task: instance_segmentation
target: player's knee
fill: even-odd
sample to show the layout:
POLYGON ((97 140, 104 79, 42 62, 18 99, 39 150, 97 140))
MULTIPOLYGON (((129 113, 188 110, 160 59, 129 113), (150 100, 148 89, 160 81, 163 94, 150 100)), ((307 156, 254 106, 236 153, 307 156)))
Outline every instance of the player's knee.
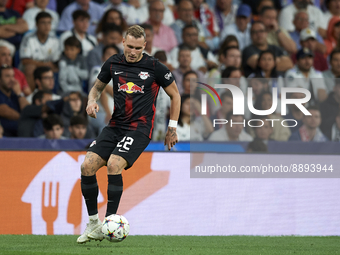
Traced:
POLYGON ((107 170, 109 175, 114 175, 121 174, 124 168, 119 166, 120 165, 116 164, 112 163, 113 164, 109 164, 107 167, 107 170))
POLYGON ((87 163, 89 162, 84 161, 81 166, 81 175, 88 176, 89 176, 93 175, 90 170, 91 168, 89 164, 87 163))

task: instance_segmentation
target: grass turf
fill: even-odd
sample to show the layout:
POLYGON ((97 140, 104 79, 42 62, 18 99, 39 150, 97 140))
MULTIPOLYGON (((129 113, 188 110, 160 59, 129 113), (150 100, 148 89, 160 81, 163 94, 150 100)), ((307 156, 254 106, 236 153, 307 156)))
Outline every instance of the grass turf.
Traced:
POLYGON ((71 254, 86 254, 97 255, 110 254, 157 255, 169 254, 190 255, 207 254, 211 255, 220 254, 233 254, 252 255, 259 254, 263 255, 284 254, 294 254, 298 255, 302 254, 318 254, 322 255, 333 254, 340 254, 340 236, 334 236, 319 237, 285 236, 272 237, 264 236, 130 236, 121 243, 111 243, 105 240, 101 242, 92 241, 81 245, 76 243, 77 236, 66 235, 62 236, 13 235, 0 235, 0 254, 10 255, 71 254))

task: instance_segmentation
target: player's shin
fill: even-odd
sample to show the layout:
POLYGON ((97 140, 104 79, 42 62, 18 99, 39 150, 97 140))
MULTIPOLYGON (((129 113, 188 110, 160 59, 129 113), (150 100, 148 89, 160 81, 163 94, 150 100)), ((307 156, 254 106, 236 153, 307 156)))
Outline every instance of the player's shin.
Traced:
POLYGON ((81 179, 81 187, 82 193, 84 197, 87 208, 88 214, 90 216, 95 215, 98 213, 97 204, 97 199, 99 191, 97 182, 96 175, 92 176, 83 176, 82 174, 81 179))
POLYGON ((112 214, 116 214, 119 204, 120 200, 123 190, 123 186, 122 175, 120 174, 118 175, 108 175, 108 188, 107 192, 108 194, 107 211, 105 217, 106 217, 112 214))

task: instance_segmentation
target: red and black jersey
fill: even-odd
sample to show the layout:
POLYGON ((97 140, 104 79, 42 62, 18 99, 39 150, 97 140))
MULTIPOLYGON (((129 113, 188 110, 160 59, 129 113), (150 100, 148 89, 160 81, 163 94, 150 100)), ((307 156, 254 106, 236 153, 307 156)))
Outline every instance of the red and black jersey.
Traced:
POLYGON ((164 88, 170 85, 174 80, 173 76, 167 67, 151 56, 144 54, 141 60, 135 63, 130 63, 126 61, 124 54, 117 54, 110 57, 103 65, 97 78, 104 83, 109 83, 112 78, 113 80, 114 102, 113 114, 108 126, 115 127, 119 127, 126 130, 136 130, 142 132, 151 139, 156 110, 156 99, 161 85, 164 88))

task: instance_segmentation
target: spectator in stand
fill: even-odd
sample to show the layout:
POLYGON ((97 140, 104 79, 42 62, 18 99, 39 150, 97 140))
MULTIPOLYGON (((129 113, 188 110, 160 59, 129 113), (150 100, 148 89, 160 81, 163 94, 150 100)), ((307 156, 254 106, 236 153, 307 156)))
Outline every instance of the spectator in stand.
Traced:
POLYGON ((322 74, 325 81, 327 91, 327 95, 328 94, 333 91, 333 90, 335 83, 335 78, 340 77, 340 49, 336 48, 331 52, 329 61, 331 66, 329 70, 323 72, 322 74))
POLYGON ((264 142, 259 139, 256 139, 256 137, 253 141, 248 144, 247 149, 247 153, 255 153, 268 152, 268 150, 267 146, 264 142))
POLYGON ((6 6, 6 0, 2 0, 1 2, 0 0, 0 38, 6 40, 14 45, 18 49, 22 39, 22 34, 23 34, 28 30, 28 26, 25 20, 21 18, 21 14, 12 9, 7 9, 6 6))
POLYGON ((265 7, 261 9, 260 17, 260 21, 262 21, 265 26, 267 33, 267 43, 271 45, 276 45, 274 46, 280 47, 287 52, 291 54, 296 52, 297 51, 295 43, 292 39, 287 31, 283 28, 279 26, 277 19, 277 10, 273 7, 265 7))
POLYGON ((198 84, 197 85, 198 76, 196 72, 191 70, 184 73, 183 78, 183 91, 182 95, 189 95, 193 98, 198 99, 196 100, 201 100, 201 93, 199 89, 197 88, 198 84))
POLYGON ((209 49, 213 51, 219 49, 220 42, 219 33, 220 31, 218 26, 213 12, 209 9, 208 5, 204 3, 204 0, 192 0, 193 5, 194 9, 194 15, 195 19, 199 20, 203 27, 205 32, 205 38, 204 42, 208 45, 209 49))
MULTIPOLYGON (((308 28, 301 30, 300 39, 300 43, 302 47, 303 48, 307 48, 313 52, 314 56, 314 65, 315 70, 322 71, 324 71, 328 69, 328 64, 326 59, 323 53, 318 50, 323 48, 325 49, 324 45, 319 43, 316 39, 316 35, 315 31, 309 28, 308 28)), ((294 64, 296 63, 296 54, 293 54, 292 57, 294 64)))
MULTIPOLYGON (((30 95, 32 92, 27 82, 25 75, 18 69, 14 67, 13 68, 14 72, 16 81, 20 84, 20 88, 21 90, 24 94, 26 96, 30 95)), ((0 47, 0 66, 5 65, 12 66, 12 62, 14 51, 12 55, 10 48, 4 44, 1 46, 0 47)), ((15 50, 14 45, 13 48, 15 50)))
POLYGON ((335 122, 332 127, 331 131, 330 138, 329 138, 331 141, 340 142, 340 112, 338 109, 338 113, 335 119, 335 122))
MULTIPOLYGON (((189 48, 184 46, 179 49, 178 54, 178 61, 179 65, 178 68, 174 69, 172 72, 176 81, 176 84, 178 88, 180 94, 183 94, 183 75, 187 72, 193 69, 191 67, 192 58, 191 57, 191 52, 189 48)), ((196 72, 198 76, 198 80, 203 80, 204 76, 205 75, 201 72, 197 70, 192 70, 195 71, 196 72)))
POLYGON ((60 87, 63 93, 74 91, 83 92, 83 81, 88 79, 88 70, 86 64, 85 58, 80 54, 81 50, 81 42, 74 36, 67 38, 64 42, 64 53, 59 62, 59 81, 60 87))
POLYGON ((233 47, 228 47, 224 49, 223 55, 220 59, 220 63, 218 67, 211 70, 209 73, 208 77, 211 78, 215 78, 220 79, 221 77, 221 71, 222 73, 225 68, 232 66, 238 68, 242 67, 241 66, 241 53, 239 49, 235 46, 231 46, 233 47))
POLYGON ((228 122, 225 126, 215 131, 209 136, 208 140, 211 141, 223 142, 230 141, 252 141, 253 139, 249 134, 245 132, 244 127, 242 123, 245 121, 243 115, 235 115, 231 112, 230 111, 227 115, 226 119, 228 122), (236 124, 233 123, 238 123, 236 124))
POLYGON ((268 141, 273 140, 271 137, 271 136, 273 133, 273 128, 270 121, 266 120, 269 119, 265 116, 261 116, 258 120, 258 121, 252 123, 255 127, 252 128, 255 136, 253 140, 258 139, 265 143, 266 144, 268 144, 268 141))
MULTIPOLYGON (((243 75, 241 69, 233 66, 230 66, 228 67, 222 71, 221 76, 222 80, 220 81, 224 84, 231 84, 239 88, 243 91, 244 95, 246 95, 248 86, 247 81, 243 75)), ((218 89, 218 93, 221 94, 226 90, 222 90, 218 89)))
POLYGON ((322 122, 320 128, 325 135, 331 140, 333 140, 332 137, 333 125, 335 124, 336 120, 340 107, 340 79, 337 78, 333 90, 328 96, 327 100, 324 101, 320 106, 320 110, 322 118, 322 122))
POLYGON ((26 9, 27 10, 33 7, 34 7, 34 0, 8 0, 6 6, 6 8, 11 9, 17 12, 22 16, 26 9))
MULTIPOLYGON (((65 103, 64 103, 61 115, 62 120, 65 128, 63 131, 63 136, 68 137, 69 137, 69 131, 68 127, 70 126, 70 121, 73 116, 80 115, 86 116, 85 107, 86 109, 86 99, 84 102, 84 99, 81 93, 76 91, 75 92, 71 92, 67 95, 64 98, 65 103)), ((91 138, 90 132, 92 135, 92 130, 88 129, 87 132, 91 138)))
POLYGON ((108 9, 104 14, 102 18, 98 24, 96 31, 97 38, 100 43, 103 39, 103 31, 104 27, 108 24, 113 23, 121 28, 123 32, 124 37, 125 35, 126 30, 127 32, 128 26, 121 12, 115 9, 108 9))
POLYGON ((51 68, 47 66, 43 66, 35 68, 34 73, 33 73, 35 85, 35 90, 30 95, 26 97, 27 101, 32 105, 34 101, 32 99, 33 95, 42 90, 43 91, 48 91, 52 92, 52 100, 57 100, 61 98, 61 96, 53 93, 52 91, 55 90, 55 81, 53 72, 51 68))
POLYGON ((17 136, 18 126, 18 121, 20 117, 20 112, 29 104, 21 90, 19 85, 16 81, 14 75, 14 71, 12 67, 6 65, 0 66, 0 122, 4 129, 4 135, 8 137, 17 136))
MULTIPOLYGON (((202 25, 198 20, 194 18, 194 8, 192 2, 188 0, 181 0, 178 5, 178 19, 170 26, 173 30, 175 33, 178 44, 179 45, 183 43, 183 41, 182 36, 184 27, 188 25, 193 25, 197 27, 198 31, 198 38, 199 42, 200 42, 204 41, 205 37, 205 33, 204 29, 202 25)), ((206 46, 205 43, 204 46, 206 46)))
POLYGON ((309 28, 309 22, 308 15, 307 11, 303 10, 299 10, 294 16, 294 20, 293 23, 295 27, 295 31, 290 31, 289 34, 296 44, 297 48, 297 50, 301 49, 301 43, 300 45, 301 36, 301 32, 302 30, 309 31, 313 31, 312 34, 315 35, 317 42, 316 49, 323 54, 326 53, 326 47, 324 44, 323 38, 313 29, 309 28), (305 29, 309 29, 310 30, 305 30, 305 29))
POLYGON ((86 118, 84 116, 80 115, 75 115, 77 116, 73 116, 70 120, 70 124, 69 128, 70 138, 73 139, 84 139, 87 132, 88 122, 86 118))
POLYGON ((38 137, 38 138, 43 139, 61 139, 63 140, 67 138, 63 136, 62 136, 64 129, 64 125, 62 120, 60 116, 56 114, 51 114, 47 117, 43 119, 43 124, 44 134, 38 137))
POLYGON ((35 86, 33 78, 33 73, 36 68, 42 66, 49 66, 55 73, 58 69, 56 64, 60 57, 61 52, 59 39, 54 36, 50 34, 51 28, 51 22, 52 18, 50 14, 46 12, 40 12, 36 17, 37 31, 32 33, 25 36, 21 44, 20 49, 20 57, 29 86, 33 91, 35 86))
POLYGON ((204 0, 192 0, 193 5, 194 9, 194 17, 198 20, 199 20, 202 25, 205 29, 207 31, 208 31, 211 37, 215 37, 219 35, 219 28, 216 21, 214 14, 210 9, 207 4, 204 3, 204 0))
POLYGON ((216 0, 216 4, 214 10, 214 12, 217 22, 220 31, 223 31, 225 27, 226 27, 234 23, 235 23, 235 18, 237 11, 238 7, 235 3, 234 5, 232 0, 216 0))
MULTIPOLYGON (((289 112, 285 117, 285 119, 292 119, 296 121, 297 123, 297 125, 295 127, 289 126, 291 133, 293 133, 299 129, 303 124, 302 120, 304 115, 302 111, 294 104, 289 104, 288 106, 289 112)), ((305 98, 305 95, 302 93, 290 93, 290 94, 289 98, 294 99, 300 99, 305 98)), ((293 125, 295 123, 293 122, 289 122, 293 125)), ((305 105, 304 103, 303 105, 305 105)))
POLYGON ((52 92, 40 90, 34 94, 33 99, 32 105, 27 105, 22 111, 20 115, 19 123, 18 128, 18 137, 38 137, 44 133, 43 129, 42 120, 47 117, 49 113, 53 113, 60 114, 63 104, 63 100, 56 100, 52 101, 52 92))
POLYGON ((168 61, 167 55, 166 55, 165 51, 161 50, 160 50, 155 53, 154 57, 159 60, 159 62, 165 65, 171 72, 173 71, 173 67, 172 66, 168 61))
POLYGON ((35 0, 35 6, 31 8, 27 9, 23 15, 23 19, 27 22, 29 31, 35 31, 36 29, 36 25, 35 18, 39 12, 45 12, 49 13, 52 17, 51 31, 54 33, 56 32, 58 27, 59 21, 59 14, 56 12, 47 8, 47 6, 49 2, 49 0, 35 0))
POLYGON ((310 106, 306 109, 312 114, 310 115, 304 115, 303 120, 303 124, 297 131, 293 133, 289 139, 289 141, 294 141, 313 142, 323 142, 328 141, 327 137, 321 132, 320 127, 319 129, 322 120, 321 116, 320 111, 317 107, 313 106, 310 106))
MULTIPOLYGON (((137 10, 138 22, 136 23, 144 23, 148 21, 150 16, 150 11, 149 9, 150 5, 154 0, 148 0, 144 1, 142 0, 140 6, 135 7, 137 10)), ((161 2, 165 3, 164 4, 164 13, 163 17, 162 22, 164 25, 169 26, 175 21, 174 14, 171 7, 168 2, 174 1, 172 0, 168 1, 166 0, 161 2)), ((128 1, 131 2, 132 2, 132 0, 128 1)), ((140 1, 138 0, 133 0, 136 1, 140 1)))
POLYGON ((146 43, 146 48, 145 46, 144 52, 153 57, 156 52, 161 50, 160 48, 153 46, 153 40, 154 36, 153 29, 152 25, 148 24, 143 24, 140 26, 144 29, 146 37, 145 39, 146 43))
POLYGON ((238 40, 235 35, 228 35, 221 44, 220 49, 219 49, 217 54, 218 56, 218 61, 222 63, 223 61, 224 56, 224 52, 225 48, 230 47, 235 47, 240 48, 238 40))
POLYGON ((151 2, 149 6, 149 11, 150 15, 149 19, 146 23, 152 25, 154 34, 153 43, 154 46, 163 50, 167 52, 170 52, 173 48, 177 46, 177 42, 174 31, 168 26, 162 23, 164 10, 165 10, 164 3, 160 0, 156 0, 152 2, 151 2))
POLYGON ((316 31, 324 38, 325 38, 326 34, 327 24, 324 19, 324 15, 322 11, 317 7, 310 3, 309 1, 305 0, 293 0, 293 2, 282 9, 279 16, 279 24, 280 26, 288 31, 294 31, 294 27, 293 22, 295 13, 300 10, 307 10, 307 11, 309 18, 309 26, 316 31))
POLYGON ((328 24, 331 18, 334 17, 340 17, 340 1, 336 0, 325 0, 325 6, 327 7, 327 11, 324 14, 324 21, 327 25, 328 24))
MULTIPOLYGON (((222 102, 222 104, 220 108, 210 117, 211 122, 213 122, 215 118, 216 119, 226 119, 228 113, 233 111, 233 97, 232 93, 228 90, 224 92, 223 92, 220 97, 222 102)), ((223 127, 223 125, 221 124, 215 124, 215 125, 214 129, 217 130, 223 127)))
POLYGON ((87 32, 89 25, 90 18, 89 14, 85 11, 81 10, 77 10, 72 14, 74 27, 69 31, 65 31, 60 37, 60 42, 62 50, 63 52, 64 48, 64 43, 66 39, 72 36, 75 36, 81 43, 81 48, 82 54, 85 58, 87 56, 89 51, 90 51, 97 45, 97 41, 95 37, 87 33, 87 32))
POLYGON ((124 18, 128 25, 134 25, 141 22, 140 21, 139 18, 140 18, 136 9, 131 5, 126 2, 124 2, 121 0, 110 0, 108 1, 102 5, 106 11, 110 9, 115 9, 121 12, 124 18))
POLYGON ((3 138, 4 136, 4 130, 0 122, 0 138, 3 138))
POLYGON ((201 106, 199 100, 193 98, 188 95, 182 95, 181 100, 181 109, 178 122, 177 133, 179 141, 203 141, 203 139, 208 137, 210 133, 214 130, 211 122, 206 115, 196 116, 195 112, 201 112, 201 106))
POLYGON ((332 50, 336 48, 339 42, 338 42, 340 38, 340 17, 334 17, 330 19, 328 26, 326 39, 324 41, 325 44, 327 49, 326 52, 327 57, 332 51, 332 50))
MULTIPOLYGON (((284 119, 278 114, 274 112, 274 113, 271 114, 267 116, 269 120, 271 126, 273 126, 273 132, 270 137, 272 140, 279 141, 286 141, 290 138, 291 132, 289 128, 281 125, 281 123, 284 119)), ((257 98, 255 102, 254 108, 258 110, 267 110, 271 109, 273 100, 272 95, 272 93, 268 91, 263 91, 257 98)), ((262 117, 253 114, 252 119, 258 119, 262 117)))
MULTIPOLYGON (((102 130, 109 122, 112 116, 114 106, 113 93, 113 84, 112 79, 105 88, 104 93, 102 93, 98 103, 99 107, 99 110, 97 114, 97 118, 90 118, 89 120, 91 125, 96 133, 99 134, 102 130)), ((104 47, 102 54, 102 63, 99 65, 92 68, 89 79, 89 91, 94 84, 101 69, 102 64, 111 56, 119 53, 119 50, 117 46, 113 44, 104 47)))
MULTIPOLYGON (((117 35, 116 36, 117 33, 121 34, 122 32, 121 27, 118 26, 113 23, 111 23, 104 26, 103 31, 103 39, 101 43, 100 43, 90 51, 87 57, 87 62, 88 70, 91 71, 93 67, 97 66, 102 64, 102 53, 105 46, 115 44, 117 35)), ((121 49, 119 53, 123 53, 121 49)))
POLYGON ((179 66, 177 58, 178 58, 178 54, 179 48, 184 46, 188 47, 191 51, 191 59, 192 57, 191 66, 192 70, 199 70, 204 73, 213 68, 217 66, 217 61, 212 52, 205 49, 199 46, 198 37, 198 30, 196 26, 192 25, 188 25, 183 28, 183 44, 178 47, 176 47, 171 51, 170 56, 172 61, 172 65, 175 69, 179 66))
MULTIPOLYGON (((257 2, 256 11, 254 12, 253 10, 253 16, 252 14, 253 21, 258 21, 260 20, 260 16, 261 10, 265 7, 275 7, 276 10, 278 10, 282 8, 277 8, 272 0, 260 0, 255 2, 257 2)), ((243 1, 244 3, 246 2, 244 1, 243 1)))
POLYGON ((72 15, 75 10, 82 10, 87 11, 90 15, 91 17, 90 24, 89 28, 87 32, 92 35, 96 35, 95 34, 96 27, 104 12, 104 8, 99 4, 89 0, 76 0, 76 1, 70 4, 63 10, 59 24, 58 30, 63 31, 67 31, 72 29, 73 25, 72 19, 72 15))
POLYGON ((257 21, 252 24, 251 31, 252 44, 244 49, 242 53, 242 63, 245 76, 248 77, 251 73, 255 71, 257 64, 260 52, 268 49, 273 51, 275 55, 276 59, 276 66, 277 70, 283 72, 293 67, 293 64, 290 58, 284 54, 283 50, 277 46, 268 44, 267 39, 267 34, 265 26, 262 22, 257 21))
POLYGON ((297 59, 297 63, 295 67, 287 71, 285 76, 286 80, 286 87, 301 87, 307 89, 311 92, 311 98, 310 102, 312 105, 316 105, 324 101, 327 97, 326 86, 321 72, 314 69, 313 64, 314 60, 314 56, 312 51, 307 48, 304 48, 299 50, 296 56, 297 59))
POLYGON ((251 44, 251 39, 250 35, 251 23, 250 24, 251 18, 251 8, 247 5, 243 4, 239 6, 236 16, 235 23, 231 24, 226 27, 225 27, 223 31, 221 31, 221 41, 224 41, 227 36, 231 35, 235 35, 238 41, 240 50, 244 50, 243 49, 251 44))

